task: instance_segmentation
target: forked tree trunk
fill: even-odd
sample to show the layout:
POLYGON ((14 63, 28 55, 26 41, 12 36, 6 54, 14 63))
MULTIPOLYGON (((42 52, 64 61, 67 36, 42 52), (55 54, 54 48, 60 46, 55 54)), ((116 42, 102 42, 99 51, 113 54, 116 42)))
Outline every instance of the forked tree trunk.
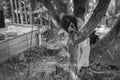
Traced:
MULTIPOLYGON (((79 39, 77 39, 74 43, 74 45, 69 45, 69 52, 71 56, 71 58, 72 60, 70 61, 75 62, 76 62, 76 57, 74 56, 76 52, 74 51, 77 51, 76 47, 79 43, 83 41, 87 38, 89 37, 92 32, 96 27, 101 20, 105 14, 110 1, 111 0, 99 0, 99 2, 95 10, 94 11, 94 12, 89 20, 84 26, 82 30, 82 31, 79 32, 79 37, 78 35, 79 39)), ((78 52, 77 53, 78 55, 78 52)))

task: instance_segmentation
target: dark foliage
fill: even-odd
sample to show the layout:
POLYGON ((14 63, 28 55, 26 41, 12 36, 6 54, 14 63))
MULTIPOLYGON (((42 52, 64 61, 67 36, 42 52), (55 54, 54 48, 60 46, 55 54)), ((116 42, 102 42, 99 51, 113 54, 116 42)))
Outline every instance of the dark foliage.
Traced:
POLYGON ((73 0, 74 6, 74 15, 77 17, 82 18, 80 19, 84 20, 84 18, 86 11, 86 4, 87 0, 73 0))
POLYGON ((4 12, 3 8, 0 4, 0 28, 4 28, 5 26, 5 25, 4 12))

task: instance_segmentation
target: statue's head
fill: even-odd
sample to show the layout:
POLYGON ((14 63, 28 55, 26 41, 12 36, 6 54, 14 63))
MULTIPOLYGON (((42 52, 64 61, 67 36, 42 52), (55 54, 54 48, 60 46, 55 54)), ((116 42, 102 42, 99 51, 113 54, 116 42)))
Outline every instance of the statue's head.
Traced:
POLYGON ((69 15, 64 15, 62 18, 61 26, 64 30, 70 34, 74 33, 72 32, 77 32, 78 30, 77 24, 77 20, 76 17, 69 15))

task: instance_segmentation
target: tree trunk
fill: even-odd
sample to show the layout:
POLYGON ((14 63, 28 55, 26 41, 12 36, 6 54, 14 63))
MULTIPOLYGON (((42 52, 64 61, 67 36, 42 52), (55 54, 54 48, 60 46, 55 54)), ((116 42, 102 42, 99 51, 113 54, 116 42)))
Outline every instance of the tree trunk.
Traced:
MULTIPOLYGON (((110 0, 99 0, 99 2, 95 10, 94 11, 94 12, 88 21, 85 25, 82 26, 84 26, 82 30, 77 34, 79 34, 78 39, 74 41, 73 45, 69 45, 70 61, 71 59, 70 63, 71 61, 71 65, 76 64, 76 69, 77 67, 76 71, 73 71, 72 74, 75 73, 73 74, 77 76, 77 74, 76 73, 80 71, 78 70, 82 67, 82 63, 79 63, 80 60, 77 59, 80 58, 81 54, 80 49, 79 51, 80 47, 78 44, 82 42, 83 44, 85 39, 86 41, 86 37, 87 39, 93 31, 97 26, 104 16, 108 7, 108 6, 110 2, 110 0)), ((88 53, 85 52, 82 52, 84 55, 88 53)))

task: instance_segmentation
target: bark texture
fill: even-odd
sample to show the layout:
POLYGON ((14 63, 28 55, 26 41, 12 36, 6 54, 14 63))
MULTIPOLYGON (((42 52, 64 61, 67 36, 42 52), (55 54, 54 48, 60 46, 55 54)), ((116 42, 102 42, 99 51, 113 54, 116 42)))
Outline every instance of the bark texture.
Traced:
POLYGON ((119 50, 120 52, 119 48, 120 48, 119 44, 120 44, 119 40, 120 42, 120 16, 109 33, 102 39, 96 43, 95 47, 91 49, 90 61, 93 62, 91 61, 96 61, 96 60, 100 62, 101 61, 106 64, 114 65, 119 66, 120 66, 119 62, 120 58, 119 50))

